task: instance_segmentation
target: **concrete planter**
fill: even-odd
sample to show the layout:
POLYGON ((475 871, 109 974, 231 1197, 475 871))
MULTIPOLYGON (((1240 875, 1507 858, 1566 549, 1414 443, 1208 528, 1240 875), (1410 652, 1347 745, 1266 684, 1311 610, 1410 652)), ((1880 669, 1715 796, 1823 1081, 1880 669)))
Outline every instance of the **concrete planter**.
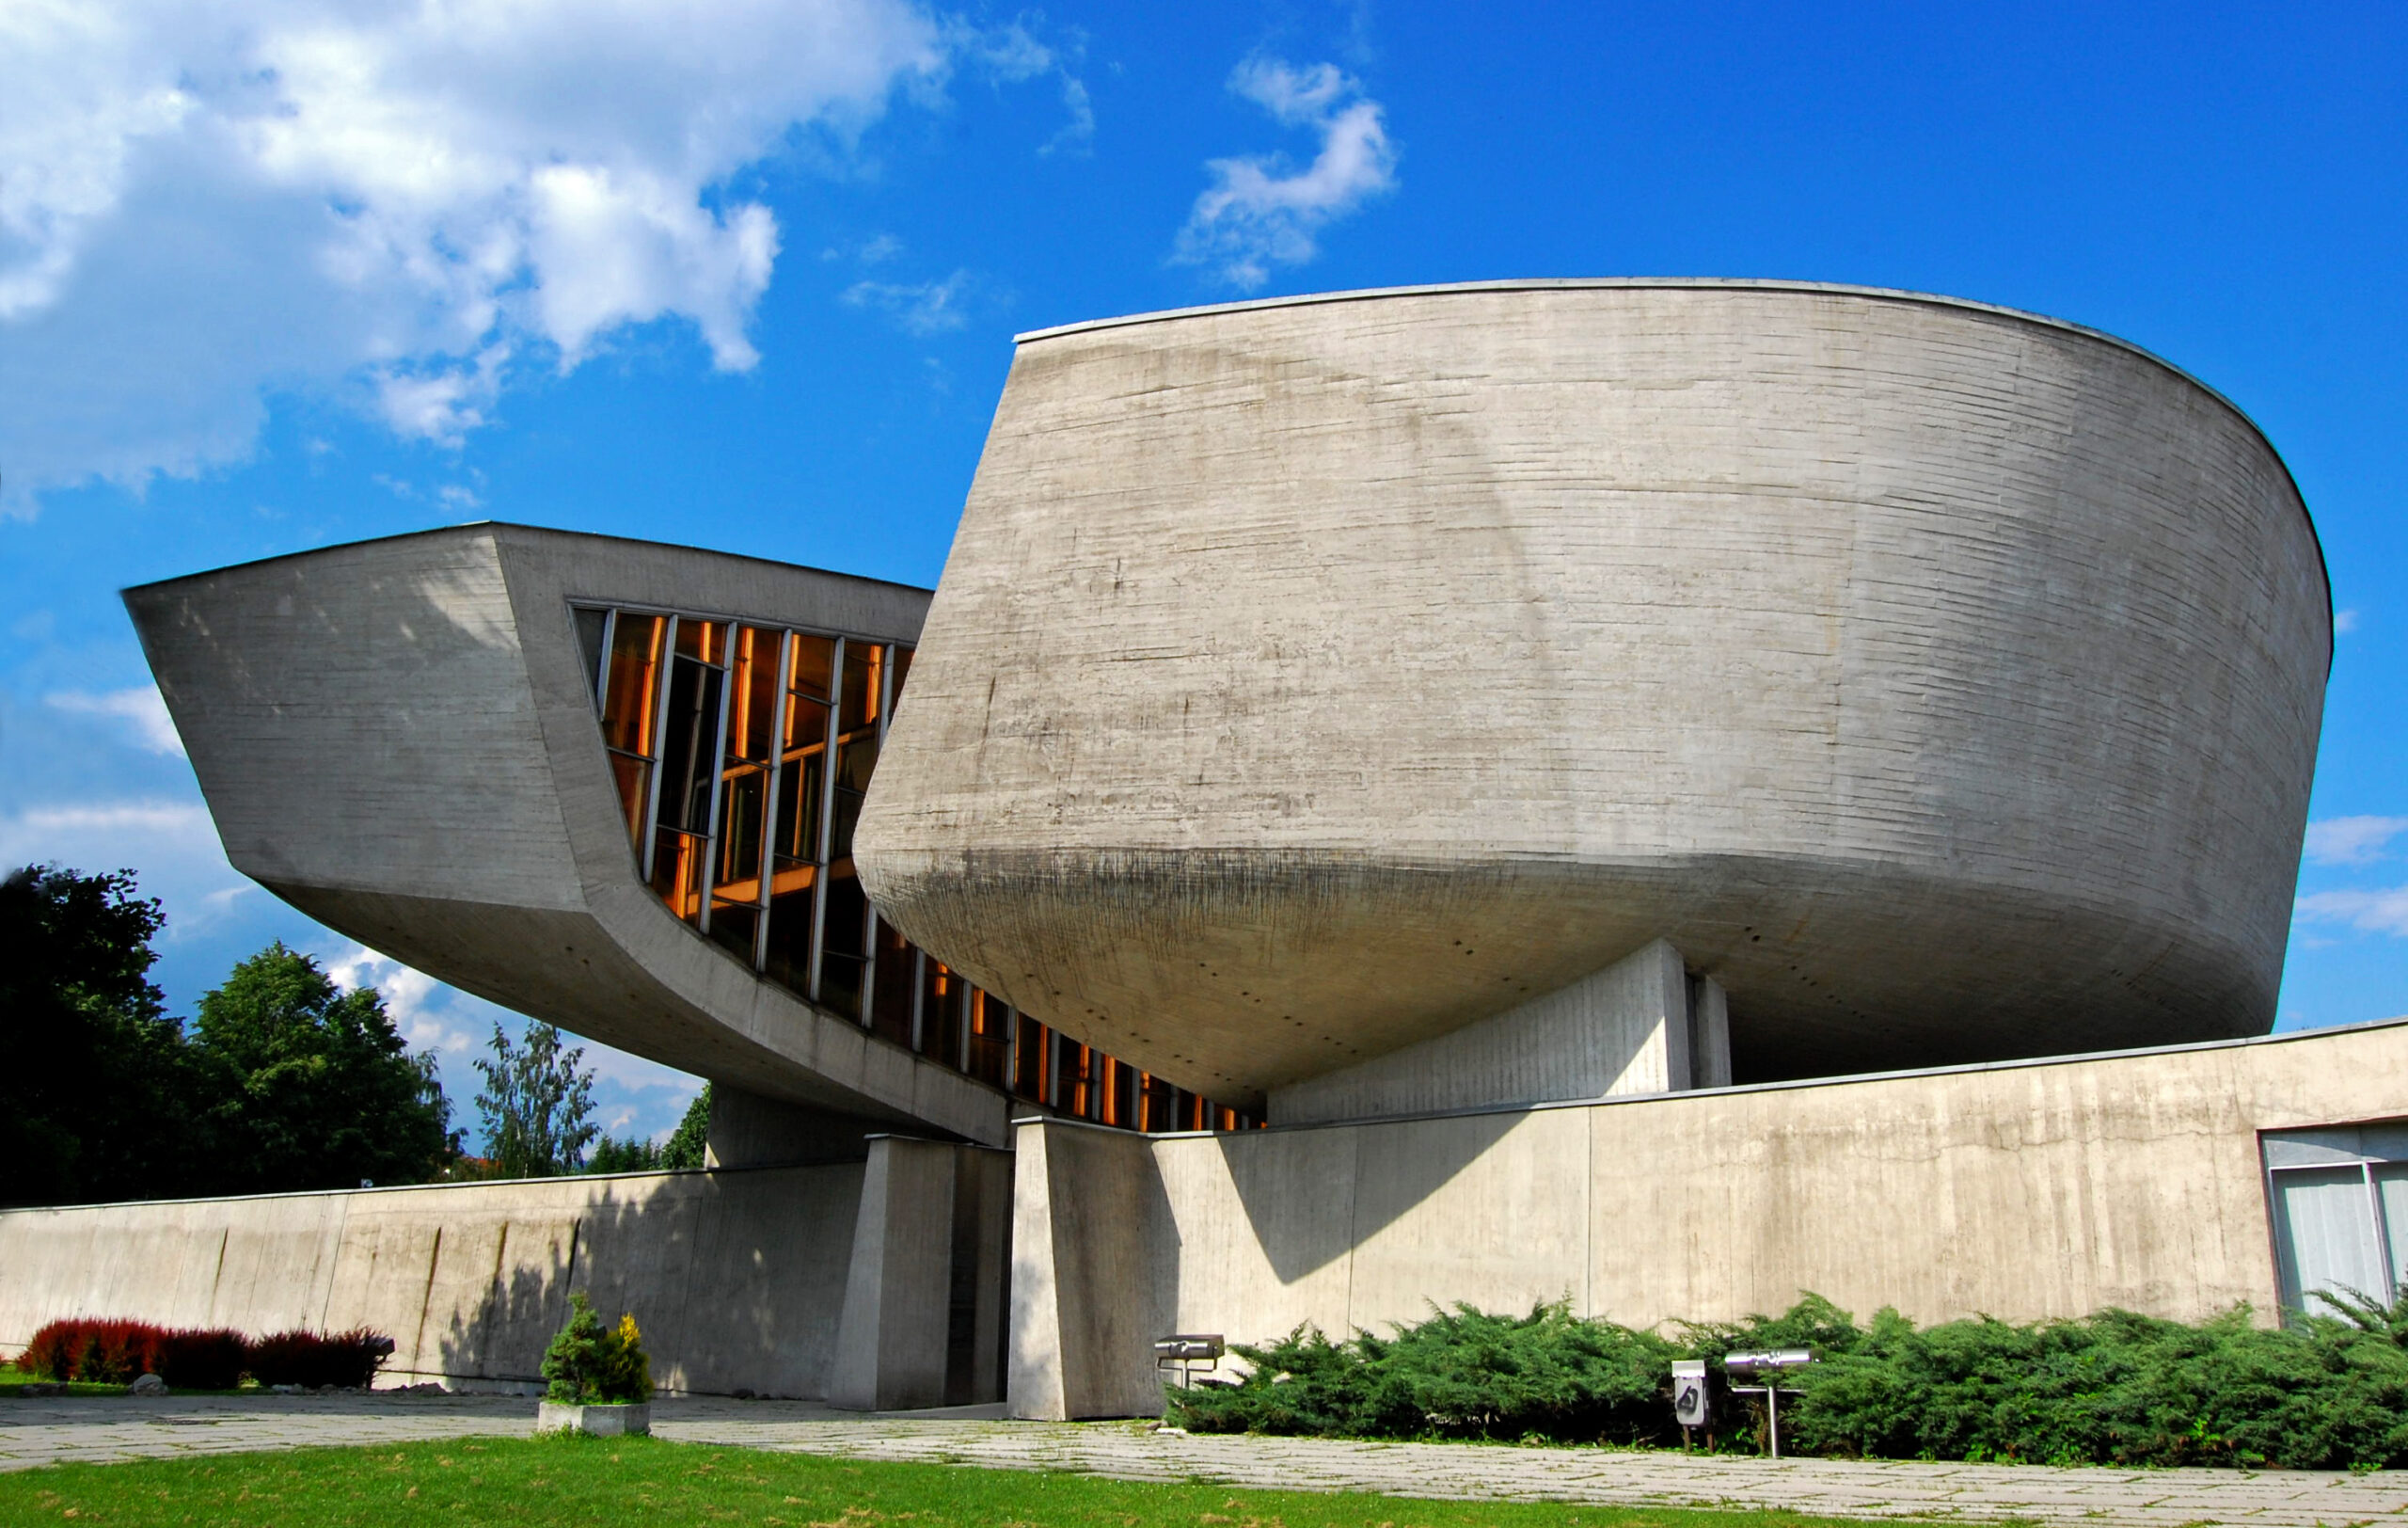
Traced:
POLYGON ((536 1432, 577 1431, 597 1436, 648 1435, 650 1430, 650 1403, 579 1405, 545 1401, 540 1402, 536 1432))

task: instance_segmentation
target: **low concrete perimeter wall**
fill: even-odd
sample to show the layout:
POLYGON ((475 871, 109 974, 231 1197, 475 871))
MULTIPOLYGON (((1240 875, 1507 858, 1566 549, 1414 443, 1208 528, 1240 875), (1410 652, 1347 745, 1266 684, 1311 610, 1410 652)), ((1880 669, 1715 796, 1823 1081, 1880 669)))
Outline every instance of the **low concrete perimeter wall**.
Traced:
POLYGON ((1637 1326, 1779 1311, 1811 1289, 1861 1314, 1893 1304, 1921 1323, 1982 1313, 2011 1320, 2081 1315, 2109 1305, 2193 1319, 2247 1302, 2270 1321, 2279 1302, 2258 1132, 2408 1117, 2408 1024, 2234 1044, 1792 1087, 1739 1089, 1517 1111, 1226 1135, 1142 1138, 1050 1121, 1021 1125, 1014 1248, 1011 1399, 1021 1416, 1105 1416, 1160 1409, 1149 1344, 1173 1331, 1212 1331, 1259 1342, 1307 1321, 1333 1334, 1421 1318, 1436 1301, 1511 1311, 1568 1297, 1576 1311, 1637 1326))
POLYGON ((631 1310, 642 1327, 657 1382, 679 1390, 820 1398, 828 1390, 864 1170, 858 1165, 577 1178, 0 1212, 0 1349, 15 1352, 45 1320, 67 1315, 122 1316, 178 1326, 226 1326, 251 1332, 369 1327, 396 1340, 385 1380, 532 1381, 546 1343, 562 1322, 569 1289, 587 1289, 607 1317, 631 1310))

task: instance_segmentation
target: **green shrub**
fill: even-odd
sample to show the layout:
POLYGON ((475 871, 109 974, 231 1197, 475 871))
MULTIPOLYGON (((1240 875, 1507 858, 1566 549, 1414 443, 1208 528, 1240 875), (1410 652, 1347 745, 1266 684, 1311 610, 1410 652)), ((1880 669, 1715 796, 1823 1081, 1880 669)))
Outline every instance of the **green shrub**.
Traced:
POLYGON ((632 1313, 623 1315, 616 1328, 605 1328, 584 1291, 574 1291, 568 1321, 549 1344, 540 1370, 547 1384, 546 1399, 565 1404, 629 1404, 649 1400, 652 1391, 648 1358, 642 1347, 641 1335, 632 1313))
MULTIPOLYGON (((2070 1463, 2362 1468, 2408 1466, 2408 1292, 2395 1303, 2331 1301, 2338 1312, 2272 1329, 2252 1326, 2245 1307, 2196 1325, 2109 1310, 2080 1319, 2022 1326, 1976 1317, 1921 1329, 1888 1309, 1861 1328, 1849 1313, 1812 1295, 1780 1316, 1679 1327, 1671 1337, 1573 1316, 1562 1303, 1516 1318, 1460 1306, 1382 1338, 1365 1331, 1335 1344, 1308 1327, 1263 1347, 1232 1345, 1250 1370, 1236 1381, 1209 1380, 1170 1393, 1172 1417, 1189 1429, 1387 1438, 1540 1438, 1567 1442, 1668 1443, 1680 1440, 1670 1412, 1669 1363, 1677 1357, 1719 1360, 1733 1349, 1814 1345, 1823 1361, 1784 1379, 1783 1446, 1823 1455, 2070 1463)), ((1759 1407, 1723 1393, 1713 1441, 1725 1448, 1758 1447, 1759 1407)))

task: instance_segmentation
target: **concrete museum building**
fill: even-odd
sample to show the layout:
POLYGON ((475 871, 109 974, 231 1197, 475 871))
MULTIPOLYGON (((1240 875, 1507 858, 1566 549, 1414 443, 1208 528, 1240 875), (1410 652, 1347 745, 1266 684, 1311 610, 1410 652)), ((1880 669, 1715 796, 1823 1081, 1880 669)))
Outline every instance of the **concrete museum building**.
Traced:
POLYGON ((395 1379, 527 1380, 570 1286, 641 1313, 669 1384, 895 1409, 999 1400, 1029 1417, 1157 1411, 1157 1338, 1379 1326, 1459 1299, 1504 1309, 1548 1299, 1634 1325, 1781 1308, 1810 1288, 1856 1310, 2035 1319, 2115 1305, 2193 1318, 2247 1300, 2268 1320, 2318 1287, 2387 1288, 2408 1266, 2407 1026, 2271 1037, 2334 632, 2318 538, 2282 460, 2231 403, 2135 346, 2067 324, 1949 298, 1785 282, 1607 280, 1476 284, 1274 300, 1080 325, 1022 336, 943 576, 934 593, 757 559, 508 525, 472 525, 276 559, 130 590, 126 597, 234 865, 317 920, 466 990, 715 1081, 710 1170, 41 1211, 0 1216, 0 1345, 68 1311, 250 1326, 371 1324, 396 1336, 395 1379))

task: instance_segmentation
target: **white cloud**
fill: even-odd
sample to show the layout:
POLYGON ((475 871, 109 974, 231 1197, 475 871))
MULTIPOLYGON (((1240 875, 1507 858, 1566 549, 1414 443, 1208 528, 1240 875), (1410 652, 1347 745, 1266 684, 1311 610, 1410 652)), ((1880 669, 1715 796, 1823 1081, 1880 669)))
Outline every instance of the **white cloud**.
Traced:
POLYGON ((2384 932, 2408 938, 2408 886, 2381 890, 2348 890, 2322 892, 2299 898, 2295 906, 2298 915, 2313 920, 2345 923, 2363 931, 2384 932))
POLYGON ((1228 82, 1230 89, 1260 105, 1283 125, 1310 127, 1320 135, 1320 150, 1309 167, 1291 172, 1284 156, 1252 156, 1207 162, 1214 183, 1199 196, 1175 247, 1175 261, 1214 267, 1223 279, 1244 291, 1257 290, 1268 279, 1272 263, 1302 264, 1319 253, 1315 236, 1322 228, 1395 185, 1396 151, 1386 132, 1382 106, 1362 94, 1359 83, 1326 62, 1300 69, 1278 59, 1256 58, 1240 65, 1228 82))
POLYGON ((957 270, 943 280, 914 284, 885 283, 863 280, 845 291, 841 299, 849 306, 879 308, 889 312, 907 332, 925 337, 963 327, 969 320, 964 302, 974 287, 974 278, 965 270, 957 270))
POLYGON ((2333 625, 2336 635, 2353 633, 2358 629, 2360 622, 2359 612, 2353 608, 2341 610, 2335 613, 2333 625))
POLYGON ((43 698, 47 706, 68 713, 108 717, 127 724, 137 746, 149 753, 182 757, 186 752, 155 683, 99 693, 70 692, 50 693, 43 698))
POLYGON ((997 73, 1061 67, 1051 54, 935 18, 910 0, 626 0, 605 8, 563 0, 460 6, 438 0, 19 0, 0 8, 0 470, 17 513, 43 489, 101 478, 131 486, 247 454, 273 387, 345 387, 401 435, 450 444, 488 420, 510 364, 573 366, 623 326, 673 318, 694 326, 720 369, 743 371, 758 359, 748 326, 781 245, 775 217, 730 185, 738 170, 789 149, 799 129, 844 143, 884 111, 898 90, 931 93, 958 57, 997 73))
POLYGON ((130 867, 138 870, 140 891, 162 899, 168 919, 164 938, 172 943, 204 935, 226 923, 257 889, 228 864, 212 820, 199 804, 145 798, 129 800, 55 804, 29 807, 0 819, 0 867, 54 862, 89 873, 130 867))
POLYGON ((2321 865, 2345 865, 2367 864, 2384 857, 2384 852, 2392 838, 2408 832, 2408 818, 2371 816, 2351 816, 2309 823, 2306 831, 2305 851, 2307 859, 2321 865))

